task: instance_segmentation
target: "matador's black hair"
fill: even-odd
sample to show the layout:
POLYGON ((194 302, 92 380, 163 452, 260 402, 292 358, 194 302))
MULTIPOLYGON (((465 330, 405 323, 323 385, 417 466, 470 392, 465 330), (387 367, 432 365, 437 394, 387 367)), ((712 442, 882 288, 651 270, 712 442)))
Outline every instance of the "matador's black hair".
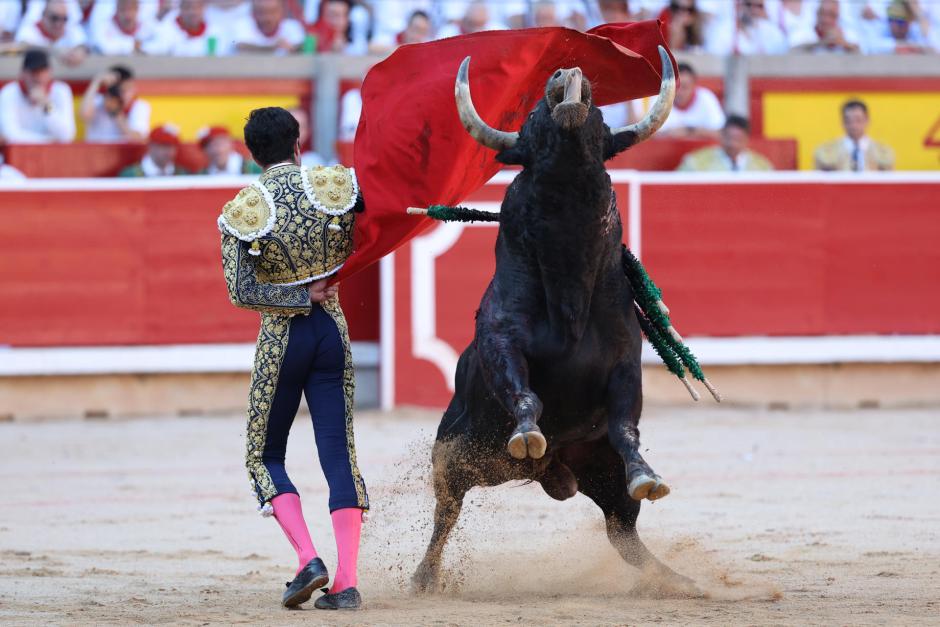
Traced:
POLYGON ((253 110, 250 114, 244 129, 244 140, 255 161, 263 167, 292 159, 294 154, 294 148, 299 136, 299 127, 298 123, 291 113, 285 109, 278 107, 267 107, 253 110))

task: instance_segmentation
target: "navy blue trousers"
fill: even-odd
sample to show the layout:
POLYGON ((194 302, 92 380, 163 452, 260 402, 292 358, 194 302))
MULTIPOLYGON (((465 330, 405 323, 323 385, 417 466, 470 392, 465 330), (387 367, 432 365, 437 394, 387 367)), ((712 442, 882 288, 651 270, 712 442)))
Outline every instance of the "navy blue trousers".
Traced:
POLYGON ((289 338, 276 385, 267 425, 262 460, 278 493, 298 493, 285 470, 285 456, 289 433, 300 403, 302 392, 305 396, 312 419, 319 461, 329 487, 329 511, 351 507, 368 508, 364 485, 356 467, 351 415, 347 416, 347 396, 353 390, 344 388, 344 375, 347 367, 346 346, 333 318, 315 303, 310 314, 293 316, 290 321, 289 338))

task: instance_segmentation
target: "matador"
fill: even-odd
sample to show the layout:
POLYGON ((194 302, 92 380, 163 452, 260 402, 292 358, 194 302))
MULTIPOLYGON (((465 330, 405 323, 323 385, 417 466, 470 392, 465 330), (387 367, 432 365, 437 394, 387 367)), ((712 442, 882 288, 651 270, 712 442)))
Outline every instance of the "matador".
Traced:
POLYGON ((271 107, 252 111, 244 130, 246 146, 264 170, 259 179, 238 192, 219 215, 224 275, 232 304, 261 313, 261 324, 251 376, 247 422, 246 464, 252 492, 262 515, 275 517, 298 556, 298 570, 282 596, 283 606, 292 607, 308 601, 315 590, 330 581, 326 566, 315 550, 302 511, 299 493, 285 470, 285 455, 289 432, 304 393, 311 414, 319 460, 329 487, 329 505, 338 552, 338 566, 330 590, 314 603, 318 609, 355 609, 362 603, 357 586, 357 563, 362 516, 369 506, 365 483, 357 467, 353 426, 354 374, 347 326, 335 287, 326 287, 327 279, 338 271, 352 251, 354 216, 364 208, 354 171, 341 166, 300 168, 297 121, 286 109, 271 107))

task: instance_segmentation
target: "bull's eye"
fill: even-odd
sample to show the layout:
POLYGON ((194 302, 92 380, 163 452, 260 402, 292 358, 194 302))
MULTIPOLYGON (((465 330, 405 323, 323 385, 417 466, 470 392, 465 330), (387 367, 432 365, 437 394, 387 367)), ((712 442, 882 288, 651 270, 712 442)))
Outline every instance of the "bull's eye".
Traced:
POLYGON ((553 76, 554 79, 556 79, 560 77, 561 75, 561 70, 557 70, 553 76))

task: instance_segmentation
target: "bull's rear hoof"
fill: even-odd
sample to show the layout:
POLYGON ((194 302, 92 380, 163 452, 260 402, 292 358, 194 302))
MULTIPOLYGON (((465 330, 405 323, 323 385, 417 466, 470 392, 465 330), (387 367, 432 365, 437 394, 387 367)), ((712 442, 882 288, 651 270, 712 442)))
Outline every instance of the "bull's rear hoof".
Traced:
POLYGON ((632 479, 628 486, 628 493, 632 499, 639 501, 646 499, 653 501, 665 497, 670 493, 670 488, 659 476, 642 473, 632 479))
POLYGON ((539 459, 543 457, 547 448, 547 442, 544 436, 538 431, 527 431, 523 432, 515 433, 510 439, 507 445, 508 452, 512 457, 520 460, 529 457, 535 459, 539 459))

